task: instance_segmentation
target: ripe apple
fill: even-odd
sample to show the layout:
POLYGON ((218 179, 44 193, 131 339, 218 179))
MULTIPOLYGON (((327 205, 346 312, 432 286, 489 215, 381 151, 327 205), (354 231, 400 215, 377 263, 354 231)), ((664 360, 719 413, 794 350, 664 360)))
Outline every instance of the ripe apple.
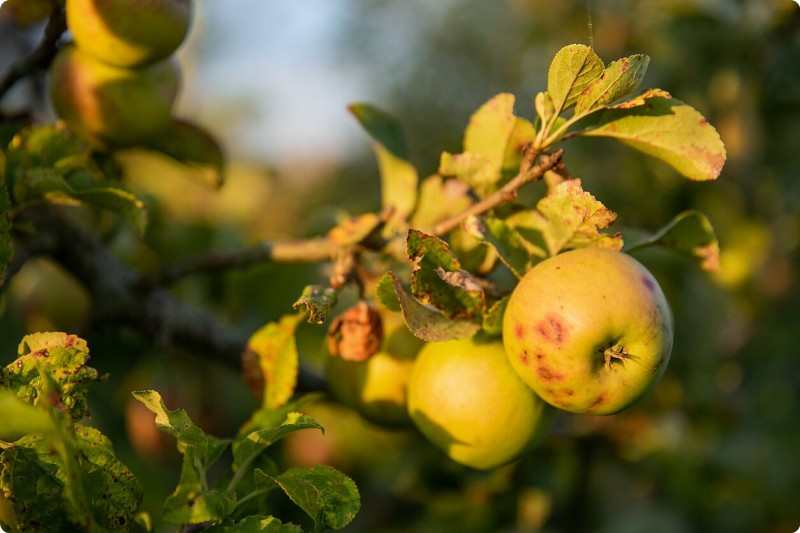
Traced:
POLYGON ((650 272, 632 257, 616 251, 594 248, 584 248, 566 252, 543 261, 526 273, 511 295, 504 317, 503 332, 504 344, 511 364, 522 379, 543 399, 554 406, 571 412, 598 415, 616 413, 640 399, 659 381, 668 363, 673 342, 673 321, 668 303, 660 287, 650 272))
POLYGON ((423 435, 455 461, 477 469, 491 469, 512 462, 524 451, 533 447, 546 434, 555 411, 533 393, 513 370, 508 362, 502 343, 498 340, 474 338, 428 343, 419 353, 411 374, 408 389, 408 409, 412 420, 423 435))
POLYGON ((66 0, 67 25, 77 45, 90 56, 111 65, 127 67, 139 66, 160 61, 168 57, 180 46, 188 32, 191 16, 191 0, 66 0))
POLYGON ((377 424, 395 426, 408 425, 410 421, 406 408, 407 392, 407 384, 415 357, 424 343, 409 332, 400 313, 381 313, 384 331, 381 349, 365 361, 349 361, 339 357, 329 357, 328 379, 332 394, 336 399, 352 408, 368 420, 377 424))
POLYGON ((167 130, 171 123, 171 110, 178 91, 180 73, 174 61, 165 61, 137 69, 131 69, 111 66, 95 60, 77 47, 70 45, 60 51, 51 65, 49 75, 49 92, 55 111, 74 131, 96 145, 128 146, 142 143, 167 130))

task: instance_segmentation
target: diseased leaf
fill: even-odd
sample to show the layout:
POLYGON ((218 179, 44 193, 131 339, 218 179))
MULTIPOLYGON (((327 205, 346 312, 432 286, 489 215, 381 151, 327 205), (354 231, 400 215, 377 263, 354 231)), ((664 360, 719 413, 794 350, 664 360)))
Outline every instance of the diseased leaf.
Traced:
POLYGON ((504 162, 508 144, 517 121, 513 111, 515 98, 512 94, 502 93, 493 97, 479 108, 471 117, 464 136, 463 147, 465 153, 481 155, 488 162, 492 169, 499 174, 504 162))
POLYGON ((201 127, 184 120, 173 119, 169 128, 162 134, 154 138, 148 143, 149 147, 181 163, 191 166, 199 172, 195 174, 205 182, 215 187, 221 187, 225 179, 226 158, 221 147, 217 141, 211 134, 201 127))
POLYGON ((293 309, 304 308, 309 314, 308 323, 321 324, 325 322, 329 314, 336 305, 338 299, 336 291, 329 287, 324 287, 317 285, 310 285, 305 287, 301 296, 293 305, 293 309))
POLYGON ((256 331, 249 339, 245 357, 254 357, 258 361, 263 379, 263 391, 262 402, 265 407, 278 407, 286 403, 294 393, 297 379, 298 363, 298 355, 295 334, 296 329, 303 315, 297 314, 287 314, 282 317, 279 322, 271 322, 256 331))
POLYGON ((415 229, 410 229, 407 235, 407 253, 409 258, 413 261, 421 268, 434 269, 440 267, 449 271, 457 271, 461 269, 460 263, 455 255, 451 252, 449 247, 446 242, 434 236, 415 229))
POLYGON ((640 239, 631 243, 625 247, 625 251, 629 252, 649 246, 663 246, 694 257, 700 261, 701 268, 706 271, 714 273, 719 271, 720 263, 720 254, 719 243, 713 227, 708 219, 703 213, 693 210, 688 210, 677 215, 669 223, 654 234, 640 239))
POLYGON ((395 311, 400 311, 401 309, 397 296, 395 292, 393 278, 389 273, 385 273, 379 280, 376 289, 376 295, 378 299, 388 310, 395 311))
POLYGON ((597 122, 585 130, 574 132, 580 135, 614 138, 642 152, 663 160, 684 176, 693 180, 712 180, 718 178, 726 159, 725 148, 717 132, 700 113, 690 106, 657 89, 648 91, 635 99, 615 106, 599 114, 597 122))
POLYGON ((484 316, 482 326, 484 331, 490 335, 496 336, 502 334, 504 313, 510 296, 506 296, 497 301, 489 308, 484 316))
POLYGON ((289 497, 294 502, 314 520, 316 532, 320 532, 328 528, 336 530, 342 529, 352 521, 360 508, 360 495, 354 482, 348 477, 332 467, 322 465, 306 468, 294 468, 274 477, 274 480, 289 497))
POLYGON ((273 516, 253 515, 236 522, 230 521, 226 521, 221 524, 214 525, 204 530, 207 533, 303 533, 300 527, 290 523, 284 524, 273 516))
POLYGON ((472 336, 480 330, 480 324, 468 319, 453 319, 449 318, 439 311, 424 305, 408 294, 394 273, 390 272, 386 275, 391 277, 397 298, 407 325, 413 334, 424 341, 440 341, 464 338, 472 336))
POLYGON ((248 467, 256 457, 273 444, 291 433, 305 429, 317 429, 324 432, 323 428, 316 421, 310 417, 298 412, 290 412, 279 426, 260 429, 236 438, 232 444, 234 471, 248 467))
POLYGON ((472 235, 494 248, 497 252, 500 259, 519 280, 529 267, 530 254, 526 248, 522 238, 516 231, 501 220, 491 217, 482 218, 475 216, 470 216, 465 222, 465 228, 472 235))
POLYGON ((430 227, 443 220, 459 213, 471 205, 472 201, 468 194, 468 185, 456 179, 444 179, 439 175, 434 175, 425 179, 420 187, 419 200, 411 221, 411 226, 415 228, 425 228, 430 227))
POLYGON ((392 213, 390 220, 394 226, 403 226, 405 221, 414 209, 417 197, 418 175, 416 168, 409 162, 407 146, 399 122, 387 113, 369 104, 358 103, 349 105, 350 111, 373 139, 381 177, 382 208, 386 210, 391 209, 392 213))
POLYGON ((90 385, 101 380, 98 370, 87 366, 89 354, 87 343, 76 336, 63 333, 35 333, 23 338, 18 349, 19 358, 6 367, 5 372, 10 390, 26 402, 39 407, 52 406, 65 411, 75 422, 88 415, 87 394, 90 385), (43 378, 42 373, 48 376, 52 383, 43 378), (46 389, 52 385, 56 390, 46 389))
POLYGON ((562 48, 553 59, 548 72, 548 84, 547 91, 554 105, 554 114, 559 114, 573 105, 584 90, 596 79, 601 75, 604 69, 603 62, 589 46, 574 44, 562 48))
POLYGON ((535 211, 528 211, 507 219, 524 237, 526 232, 538 234, 546 246, 548 254, 552 256, 566 249, 589 247, 597 247, 618 250, 622 247, 622 240, 619 234, 610 235, 599 231, 606 228, 616 219, 616 215, 589 193, 583 190, 579 179, 572 179, 561 183, 538 203, 535 211))
POLYGON ((608 65, 600 76, 596 79, 581 93, 576 102, 575 111, 576 116, 610 104, 630 94, 638 88, 644 77, 649 61, 649 57, 643 54, 636 54, 613 62, 608 65))

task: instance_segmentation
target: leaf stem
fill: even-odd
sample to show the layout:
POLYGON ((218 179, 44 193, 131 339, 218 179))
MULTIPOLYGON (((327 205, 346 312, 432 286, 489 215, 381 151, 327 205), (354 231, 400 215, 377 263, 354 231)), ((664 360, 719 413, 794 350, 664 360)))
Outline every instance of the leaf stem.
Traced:
POLYGON ((520 167, 520 172, 502 187, 489 196, 471 206, 460 213, 442 221, 426 232, 439 236, 449 233, 455 229, 470 216, 484 213, 516 198, 519 189, 527 183, 540 179, 545 172, 555 167, 562 160, 563 150, 559 150, 551 154, 544 154, 536 165, 531 164, 541 153, 532 147, 526 154, 520 167))

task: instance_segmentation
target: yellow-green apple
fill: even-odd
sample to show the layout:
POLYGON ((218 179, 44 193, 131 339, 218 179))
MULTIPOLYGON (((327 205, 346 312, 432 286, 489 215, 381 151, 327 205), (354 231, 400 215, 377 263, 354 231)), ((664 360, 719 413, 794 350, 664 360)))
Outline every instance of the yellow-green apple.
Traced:
POLYGON ((407 386, 414 359, 424 343, 409 331, 400 313, 381 312, 381 317, 384 330, 380 350, 364 361, 345 360, 341 357, 330 357, 328 367, 328 380, 331 391, 335 398, 352 408, 368 420, 377 424, 395 426, 405 425, 410 423, 406 407, 407 399, 407 386))
POLYGON ((555 410, 539 399, 514 371, 508 361, 501 341, 474 338, 427 343, 418 355, 409 380, 408 408, 412 421, 424 436, 456 462, 478 469, 491 469, 509 463, 534 446, 547 432, 555 410))
POLYGON ((504 344, 511 364, 522 379, 543 399, 557 407, 571 412, 600 415, 615 413, 629 406, 647 394, 661 378, 669 361, 673 340, 673 321, 668 303, 658 283, 647 269, 632 257, 620 252, 596 248, 585 248, 569 251, 546 259, 527 272, 512 293, 505 312, 503 328, 504 344))
POLYGON ((108 64, 127 67, 139 66, 160 61, 168 57, 180 46, 188 32, 191 16, 191 0, 66 0, 67 25, 77 45, 89 55, 108 64))
POLYGON ((176 64, 170 60, 135 69, 116 67, 99 62, 74 45, 70 45, 60 51, 51 65, 49 75, 49 93, 56 113, 77 133, 96 145, 128 146, 143 143, 168 129, 172 120, 171 115, 172 107, 178 91, 180 74, 176 64))

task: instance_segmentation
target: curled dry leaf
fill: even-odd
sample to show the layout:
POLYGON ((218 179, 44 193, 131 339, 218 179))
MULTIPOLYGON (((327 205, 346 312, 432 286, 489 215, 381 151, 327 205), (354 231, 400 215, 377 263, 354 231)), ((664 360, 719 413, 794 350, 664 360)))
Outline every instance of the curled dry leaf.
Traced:
POLYGON ((371 307, 363 300, 334 319, 328 331, 327 341, 330 354, 348 361, 366 361, 379 350, 382 342, 383 332, 382 321, 378 311, 371 307))

